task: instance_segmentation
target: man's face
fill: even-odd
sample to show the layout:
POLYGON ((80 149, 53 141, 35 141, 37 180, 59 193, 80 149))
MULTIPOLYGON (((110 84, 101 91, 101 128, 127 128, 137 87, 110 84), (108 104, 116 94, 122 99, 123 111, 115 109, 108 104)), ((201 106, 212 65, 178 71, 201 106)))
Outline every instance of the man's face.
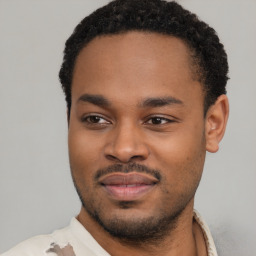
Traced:
POLYGON ((69 148, 70 162, 73 178, 84 207, 87 217, 98 221, 102 227, 114 235, 121 236, 134 237, 149 233, 165 226, 191 204, 202 173, 205 155, 205 146, 203 105, 204 97, 201 85, 194 78, 188 49, 182 41, 176 38, 153 33, 130 32, 124 34, 100 37, 93 40, 82 50, 77 59, 73 76, 72 89, 72 104, 69 125, 69 148))

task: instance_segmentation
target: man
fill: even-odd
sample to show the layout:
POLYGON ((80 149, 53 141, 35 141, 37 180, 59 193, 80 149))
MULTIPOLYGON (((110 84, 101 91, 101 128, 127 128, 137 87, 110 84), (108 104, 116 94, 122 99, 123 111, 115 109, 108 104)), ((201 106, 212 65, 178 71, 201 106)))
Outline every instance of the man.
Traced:
POLYGON ((225 88, 227 80, 228 67, 226 54, 214 30, 176 3, 157 0, 116 0, 99 9, 81 22, 66 43, 63 62, 60 72, 60 79, 66 96, 69 133, 69 152, 71 171, 74 183, 82 204, 82 208, 77 218, 72 219, 70 226, 54 233, 29 239, 3 255, 125 255, 193 255, 201 256, 217 254, 210 232, 202 218, 194 209, 194 197, 202 174, 206 151, 215 153, 218 149, 218 145, 224 134, 228 116, 228 101, 225 88))

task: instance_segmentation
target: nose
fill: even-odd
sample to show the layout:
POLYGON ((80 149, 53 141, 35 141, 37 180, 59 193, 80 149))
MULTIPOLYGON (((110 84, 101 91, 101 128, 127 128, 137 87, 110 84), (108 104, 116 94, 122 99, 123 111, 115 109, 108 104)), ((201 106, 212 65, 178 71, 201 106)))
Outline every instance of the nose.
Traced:
POLYGON ((106 158, 112 161, 116 161, 124 163, 135 161, 142 161, 148 158, 149 154, 149 150, 147 146, 145 141, 144 141, 142 133, 139 128, 134 126, 128 125, 121 125, 114 128, 109 135, 108 139, 108 143, 106 145, 105 150, 105 154, 106 158))

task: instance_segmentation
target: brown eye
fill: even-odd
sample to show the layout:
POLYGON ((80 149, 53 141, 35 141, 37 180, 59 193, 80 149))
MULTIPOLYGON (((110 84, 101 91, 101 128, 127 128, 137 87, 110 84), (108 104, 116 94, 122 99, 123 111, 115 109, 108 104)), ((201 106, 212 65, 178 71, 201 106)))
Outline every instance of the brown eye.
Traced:
POLYGON ((158 125, 160 125, 172 122, 173 121, 162 117, 152 117, 154 118, 150 118, 148 121, 149 124, 158 125))
POLYGON ((95 115, 90 115, 82 118, 82 122, 84 122, 88 124, 109 124, 110 122, 103 118, 103 117, 95 115))
POLYGON ((99 123, 101 120, 101 118, 97 116, 90 116, 86 119, 90 122, 93 123, 99 123))

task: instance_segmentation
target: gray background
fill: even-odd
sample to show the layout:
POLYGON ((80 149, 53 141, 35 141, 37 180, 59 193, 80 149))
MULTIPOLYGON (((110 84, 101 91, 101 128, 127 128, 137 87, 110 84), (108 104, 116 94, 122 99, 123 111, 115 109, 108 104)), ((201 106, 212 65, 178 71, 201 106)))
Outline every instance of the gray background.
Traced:
MULTIPOLYGON (((65 101, 58 80, 58 72, 62 59, 64 43, 76 24, 85 16, 109 1, 103 0, 86 1, 44 0, 0 0, 0 253, 8 249, 21 241, 37 234, 48 233, 69 223, 71 217, 78 213, 80 205, 70 177, 67 150, 67 131, 65 101)), ((231 79, 228 83, 228 94, 230 101, 231 111, 227 131, 218 154, 208 154, 203 178, 196 197, 196 207, 210 225, 217 243, 222 249, 222 255, 256 256, 256 209, 255 205, 256 193, 256 58, 256 1, 179 0, 181 4, 197 14, 205 21, 215 28, 226 48, 229 58, 231 79)))

